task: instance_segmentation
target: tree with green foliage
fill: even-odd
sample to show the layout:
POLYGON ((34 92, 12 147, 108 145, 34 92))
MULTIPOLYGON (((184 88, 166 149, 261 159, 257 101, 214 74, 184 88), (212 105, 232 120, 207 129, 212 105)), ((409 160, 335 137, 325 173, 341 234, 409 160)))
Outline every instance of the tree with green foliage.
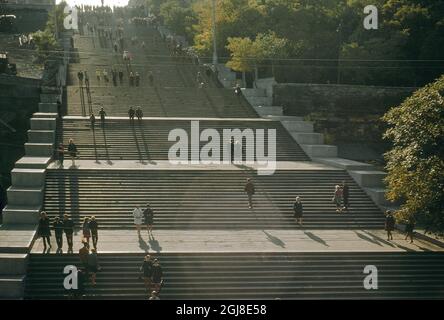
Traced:
POLYGON ((64 1, 55 6, 55 8, 48 14, 48 20, 45 27, 43 31, 40 30, 32 34, 35 42, 38 58, 42 62, 51 58, 59 56, 57 52, 60 48, 56 38, 56 33, 59 33, 63 30, 64 20, 66 16, 64 10, 67 4, 65 1, 64 1))
POLYGON ((188 41, 192 41, 194 37, 194 30, 193 25, 197 24, 197 17, 195 13, 191 7, 187 6, 180 0, 168 0, 160 6, 160 15, 166 27, 176 34, 185 36, 188 41))
POLYGON ((440 77, 437 81, 417 91, 399 106, 390 110, 383 118, 390 127, 383 136, 393 142, 393 148, 385 154, 387 162, 386 169, 388 173, 386 180, 389 189, 387 196, 389 200, 401 200, 405 201, 396 216, 401 220, 414 219, 423 225, 428 230, 434 232, 444 232, 444 76, 440 77))

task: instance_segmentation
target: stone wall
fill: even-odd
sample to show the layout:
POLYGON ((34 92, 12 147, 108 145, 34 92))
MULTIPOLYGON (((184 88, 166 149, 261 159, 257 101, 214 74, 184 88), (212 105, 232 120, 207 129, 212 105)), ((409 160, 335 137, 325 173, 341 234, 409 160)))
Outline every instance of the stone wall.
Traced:
POLYGON ((391 108, 398 105, 415 91, 416 88, 340 85, 304 84, 276 84, 274 88, 274 98, 273 105, 283 106, 285 115, 303 116, 308 120, 313 121, 315 131, 325 135, 325 143, 337 145, 339 149, 339 156, 355 160, 364 161, 373 160, 382 161, 382 153, 386 151, 388 144, 382 138, 385 126, 380 117, 391 108))
POLYGON ((29 128, 29 120, 33 114, 38 110, 38 104, 40 100, 40 80, 29 79, 12 76, 1 75, 0 78, 0 170, 0 207, 5 204, 5 191, 9 186, 11 181, 10 174, 15 162, 25 154, 24 144, 27 139, 27 131, 29 128))

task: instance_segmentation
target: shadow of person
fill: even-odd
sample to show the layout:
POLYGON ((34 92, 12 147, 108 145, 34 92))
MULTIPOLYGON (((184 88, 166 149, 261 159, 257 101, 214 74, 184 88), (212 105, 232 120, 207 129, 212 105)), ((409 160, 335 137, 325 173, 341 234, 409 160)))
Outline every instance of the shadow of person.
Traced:
POLYGON ((369 237, 359 232, 355 231, 355 234, 360 238, 366 241, 370 242, 379 246, 382 246, 382 244, 378 241, 375 239, 369 237))
POLYGON ((395 247, 395 245, 389 241, 386 240, 367 231, 364 230, 360 232, 367 234, 370 237, 375 241, 377 241, 383 244, 393 247, 395 247))
POLYGON ((329 245, 321 238, 317 236, 310 232, 304 231, 304 234, 308 236, 311 239, 325 246, 329 247, 329 245))
POLYGON ((268 233, 264 230, 261 231, 267 236, 267 240, 269 240, 271 242, 275 245, 279 246, 283 248, 285 248, 285 243, 280 239, 279 238, 272 235, 268 233))
POLYGON ((154 237, 153 235, 152 237, 150 237, 149 243, 151 246, 152 250, 158 253, 162 250, 162 248, 159 243, 154 237))
POLYGON ((148 252, 150 248, 149 246, 141 236, 139 234, 139 248, 141 249, 146 253, 148 252))

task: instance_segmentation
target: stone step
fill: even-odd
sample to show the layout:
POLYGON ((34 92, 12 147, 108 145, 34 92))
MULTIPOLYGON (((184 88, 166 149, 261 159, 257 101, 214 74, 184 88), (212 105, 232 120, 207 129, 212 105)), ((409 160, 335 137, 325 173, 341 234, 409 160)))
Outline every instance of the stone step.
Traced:
POLYGON ((258 107, 254 107, 258 114, 262 116, 274 115, 275 116, 280 116, 283 114, 283 110, 282 107, 273 107, 275 106, 270 107, 256 106, 258 107))
POLYGON ((30 206, 16 205, 8 204, 3 210, 3 222, 5 225, 22 224, 34 224, 38 222, 40 212, 41 212, 42 208, 41 204, 39 205, 30 206))
POLYGON ((57 124, 56 119, 52 118, 31 118, 30 123, 31 121, 31 130, 56 130, 56 126, 57 124))
POLYGON ((16 187, 42 187, 45 183, 45 169, 34 169, 14 168, 11 172, 12 181, 12 185, 16 187))
POLYGON ((267 97, 267 94, 265 89, 255 88, 242 88, 242 92, 244 96, 249 97, 267 97))
POLYGON ((380 187, 384 187, 384 183, 383 179, 388 175, 384 172, 380 171, 373 171, 375 170, 367 171, 362 170, 360 171, 351 171, 349 172, 350 174, 357 183, 362 187, 367 188, 380 187))
POLYGON ((22 299, 24 295, 25 283, 25 275, 15 276, 4 276, 0 274, 0 299, 22 299))
MULTIPOLYGON (((129 120, 113 119, 106 120, 105 130, 97 123, 95 130, 91 130, 89 120, 69 119, 64 118, 63 123, 63 133, 59 134, 58 141, 62 141, 66 144, 72 137, 78 148, 81 159, 107 159, 152 160, 168 160, 170 148, 174 145, 176 141, 169 141, 168 137, 172 129, 184 129, 191 136, 190 131, 191 125, 189 120, 155 120, 151 119, 137 122, 132 126, 129 120)), ((252 121, 244 120, 236 121, 230 120, 213 121, 201 120, 199 124, 200 130, 209 129, 216 129, 220 134, 222 143, 227 144, 230 139, 223 139, 224 129, 238 129, 242 130, 251 129, 255 133, 259 129, 265 129, 265 147, 268 148, 268 129, 276 129, 276 155, 278 161, 305 161, 310 160, 278 121, 252 121)), ((206 143, 200 142, 201 148, 206 143)), ((249 150, 254 148, 250 145, 249 150)))
POLYGON ((327 157, 337 157, 338 153, 337 146, 319 144, 317 145, 301 144, 301 147, 310 158, 327 157))
POLYGON ((45 119, 56 118, 58 117, 58 114, 56 113, 42 112, 38 112, 33 114, 33 118, 41 118, 45 119))
POLYGON ((28 130, 28 142, 33 143, 50 143, 54 144, 55 140, 56 134, 54 130, 28 130))
POLYGON ((323 134, 317 133, 307 133, 295 132, 291 132, 292 137, 301 145, 322 145, 324 142, 324 138, 323 134))
POLYGON ((44 158, 52 157, 54 153, 54 144, 52 143, 25 143, 25 153, 27 157, 34 157, 32 158, 39 157, 46 157, 44 158))
POLYGON ((281 121, 282 125, 291 133, 292 132, 296 132, 313 133, 314 129, 313 127, 313 123, 305 121, 301 121, 283 120, 285 121, 281 121))
POLYGON ((57 103, 39 103, 39 112, 44 113, 57 113, 58 111, 57 103))
POLYGON ((293 203, 296 196, 300 196, 304 204, 304 223, 306 227, 317 228, 371 228, 383 226, 384 217, 381 211, 345 172, 340 170, 324 170, 320 171, 306 170, 277 170, 273 176, 260 176, 232 171, 166 170, 72 170, 50 169, 47 173, 45 189, 45 209, 52 218, 63 211, 75 217, 77 224, 85 216, 95 215, 105 229, 132 228, 132 209, 149 201, 156 212, 156 228, 216 229, 227 228, 282 228, 286 229, 296 227, 293 217, 293 203), (350 190, 350 214, 341 214, 335 213, 335 208, 331 201, 335 185, 347 180, 350 190), (248 208, 248 201, 243 189, 246 177, 252 177, 256 185, 253 210, 248 208))
POLYGON ((15 167, 18 168, 40 169, 44 169, 48 166, 51 161, 51 157, 35 157, 25 156, 20 159, 15 163, 15 167))
POLYGON ((24 275, 26 272, 29 255, 28 254, 20 253, 0 253, 0 277, 7 275, 24 275))
POLYGON ((8 204, 12 206, 35 206, 42 205, 44 196, 44 187, 23 187, 13 186, 7 189, 8 204))
MULTIPOLYGON (((291 253, 208 253, 160 253, 152 255, 160 261, 163 271, 164 284, 160 294, 161 300, 176 299, 323 299, 406 299, 443 298, 444 277, 440 272, 444 266, 444 257, 443 253, 371 252, 365 253, 351 252, 291 253), (362 285, 364 268, 369 265, 377 265, 379 272, 379 290, 365 290, 362 285)), ((103 299, 147 299, 143 283, 138 277, 144 254, 124 254, 111 253, 98 255, 102 269, 98 274, 96 288, 86 284, 86 298, 103 299)), ((66 299, 66 293, 60 284, 63 279, 63 268, 69 264, 78 264, 78 255, 57 255, 31 254, 26 293, 26 299, 66 299)))
POLYGON ((56 103, 60 96, 57 94, 40 94, 40 101, 43 103, 56 103))
POLYGON ((313 161, 324 164, 343 169, 349 171, 361 171, 359 170, 368 171, 376 171, 376 169, 373 165, 361 162, 340 158, 312 158, 313 161))

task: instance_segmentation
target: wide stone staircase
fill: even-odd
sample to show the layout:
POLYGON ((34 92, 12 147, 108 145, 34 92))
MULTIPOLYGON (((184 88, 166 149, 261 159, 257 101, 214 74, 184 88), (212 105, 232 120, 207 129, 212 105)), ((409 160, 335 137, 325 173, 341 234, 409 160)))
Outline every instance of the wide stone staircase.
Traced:
POLYGON ((281 170, 270 176, 260 176, 253 172, 229 170, 84 170, 48 170, 46 181, 44 208, 51 217, 65 213, 70 214, 78 224, 83 221, 83 217, 94 215, 100 222, 101 228, 133 228, 132 210, 138 205, 144 206, 149 201, 156 212, 155 221, 155 229, 246 229, 271 228, 292 229, 296 227, 293 217, 293 204, 295 196, 300 196, 304 203, 304 228, 382 228, 384 219, 379 210, 349 176, 343 170, 281 170), (350 186, 350 213, 340 214, 335 212, 331 197, 334 187, 339 181, 347 181, 350 186), (253 210, 249 209, 246 195, 243 190, 247 176, 255 181, 256 191, 253 210))
MULTIPOLYGON (((443 297, 444 277, 442 271, 444 267, 444 254, 430 253, 377 253, 373 252, 351 253, 344 252, 302 253, 289 253, 167 253, 157 254, 164 271, 164 285, 161 292, 162 299, 361 299, 439 299, 443 297), (367 265, 378 266, 378 290, 366 290, 363 285, 366 274, 362 272, 367 265)), ((139 268, 143 259, 143 254, 129 254, 105 253, 100 255, 101 270, 96 287, 86 286, 86 295, 87 299, 146 299, 147 295, 142 281, 139 277, 139 268)), ((59 299, 67 297, 63 287, 63 268, 67 265, 80 264, 77 255, 51 255, 31 254, 26 291, 26 299, 59 299)))
MULTIPOLYGON (((77 229, 85 216, 95 216, 104 232, 115 233, 117 243, 121 233, 134 228, 132 210, 149 202, 155 211, 154 232, 191 231, 199 238, 201 229, 207 232, 277 229, 293 230, 328 229, 333 233, 340 229, 358 230, 383 228, 384 215, 346 170, 329 166, 320 167, 313 163, 291 134, 295 134, 311 143, 304 133, 312 130, 311 124, 297 120, 290 123, 273 118, 261 119, 243 96, 237 97, 231 89, 220 88, 219 83, 191 60, 171 57, 168 48, 155 29, 127 27, 125 31, 127 46, 131 36, 137 34, 140 42, 145 40, 147 47, 128 45, 133 58, 130 69, 141 74, 141 87, 129 87, 126 72, 123 85, 113 86, 111 79, 111 67, 127 71, 120 54, 114 54, 111 45, 101 48, 96 37, 76 36, 77 63, 70 63, 67 92, 67 114, 57 127, 56 144, 73 138, 79 150, 79 167, 71 168, 69 159, 65 159, 65 168, 58 168, 54 163, 46 170, 43 206, 51 218, 67 213, 71 215, 77 229), (200 129, 213 128, 222 135, 224 129, 276 129, 277 161, 296 166, 306 164, 306 169, 278 169, 272 176, 259 176, 253 168, 238 165, 218 167, 167 166, 168 152, 174 141, 167 141, 171 129, 183 129, 190 136, 191 120, 199 120, 200 129), (346 181, 350 188, 350 213, 338 214, 331 200, 335 185, 346 181), (91 84, 91 106, 87 102, 85 89, 83 106, 77 76, 79 70, 88 71, 91 84), (296 196, 301 196, 304 206, 304 226, 297 225, 293 218, 293 203, 296 196), (109 116, 103 128, 98 118, 93 131, 86 116, 91 112, 97 113, 102 106, 109 116), (249 209, 244 189, 246 178, 252 178, 256 187, 253 209, 249 209), (128 106, 141 106, 145 119, 131 124, 127 117, 128 106), (106 84, 95 79, 95 71, 106 67, 111 81, 106 84), (196 74, 201 70, 206 82, 205 88, 197 89, 196 74), (150 70, 154 75, 154 86, 149 85, 147 75, 150 70)), ((431 252, 399 252, 403 248, 391 246, 388 252, 368 252, 360 248, 338 252, 329 251, 315 252, 292 252, 280 247, 274 252, 253 252, 246 245, 245 252, 209 252, 188 247, 186 252, 164 251, 153 253, 162 263, 165 278, 161 299, 358 299, 443 298, 443 280, 444 254, 431 252), (379 290, 366 290, 363 284, 366 265, 378 266, 379 290)), ((146 299, 147 295, 139 275, 139 267, 145 254, 141 246, 138 253, 129 252, 99 251, 100 270, 96 287, 86 286, 86 299, 146 299)), ((78 255, 36 254, 36 250, 26 257, 28 264, 25 295, 26 299, 63 299, 68 296, 63 287, 64 266, 79 264, 78 255)), ((46 124, 36 119, 34 126, 42 130, 46 124)), ((264 102, 266 97, 258 97, 255 102, 264 102)))
MULTIPOLYGON (((127 119, 108 119, 103 128, 98 120, 95 126, 95 130, 92 130, 89 120, 65 117, 61 129, 58 133, 58 141, 68 143, 69 139, 73 139, 79 150, 81 159, 141 160, 168 160, 168 152, 177 141, 168 141, 169 133, 175 129, 183 129, 191 139, 191 119, 148 119, 141 121, 136 120, 132 123, 127 119)), ((224 130, 231 130, 238 129, 242 131, 248 128, 255 134, 260 130, 264 129, 264 149, 267 155, 269 129, 276 129, 276 161, 305 161, 309 160, 300 147, 292 141, 291 137, 278 122, 251 119, 235 120, 211 119, 213 120, 199 120, 198 126, 200 130, 211 129, 216 129, 220 137, 219 145, 227 148, 230 141, 229 136, 224 140, 224 130)), ((254 148, 251 144, 245 145, 245 138, 243 142, 244 156, 250 151, 255 152, 254 148)), ((191 141, 188 141, 190 155, 191 153, 191 141)), ((201 148, 208 142, 200 142, 201 148)))

